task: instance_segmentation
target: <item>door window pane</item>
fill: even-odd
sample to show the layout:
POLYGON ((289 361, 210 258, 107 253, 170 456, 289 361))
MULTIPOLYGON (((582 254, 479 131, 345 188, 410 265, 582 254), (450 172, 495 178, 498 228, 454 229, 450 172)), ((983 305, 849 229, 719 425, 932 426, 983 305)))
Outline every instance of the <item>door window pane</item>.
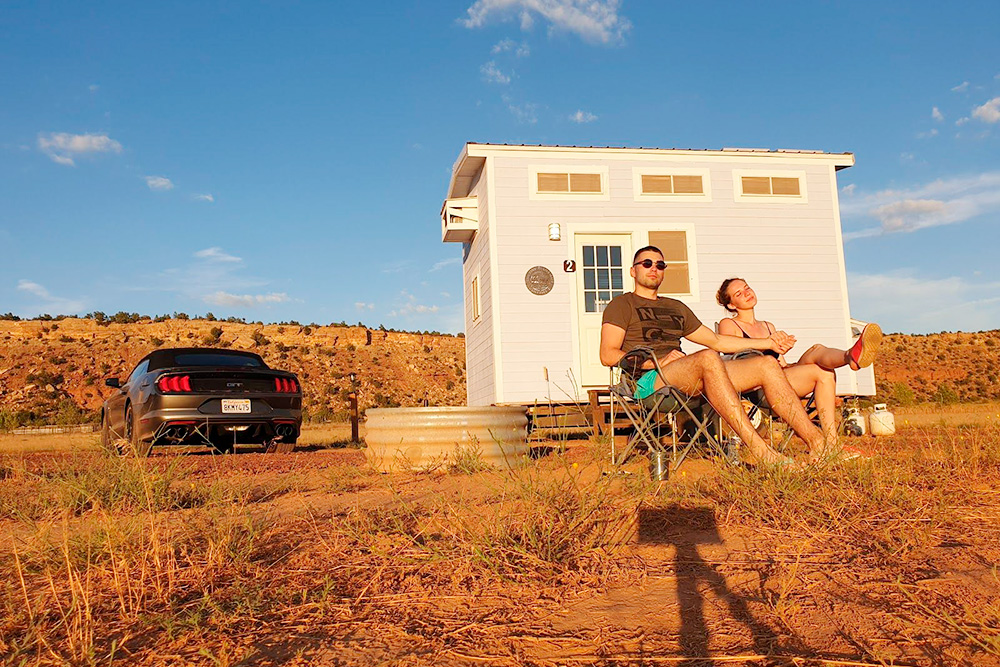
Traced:
POLYGON ((585 312, 602 312, 607 303, 614 297, 623 293, 623 286, 622 247, 614 245, 599 245, 595 246, 583 246, 583 283, 585 312))
POLYGON ((597 260, 597 266, 604 267, 608 266, 608 246, 596 246, 597 260))

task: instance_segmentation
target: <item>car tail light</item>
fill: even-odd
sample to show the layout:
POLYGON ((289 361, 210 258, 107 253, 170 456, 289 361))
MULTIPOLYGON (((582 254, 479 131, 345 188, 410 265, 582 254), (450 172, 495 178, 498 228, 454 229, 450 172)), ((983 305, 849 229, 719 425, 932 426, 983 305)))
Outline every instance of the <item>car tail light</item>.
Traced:
POLYGON ((170 376, 161 376, 156 382, 158 389, 162 392, 178 393, 187 392, 191 392, 192 388, 190 382, 190 377, 186 375, 174 375, 170 376))
POLYGON ((275 378, 275 391, 281 393, 293 393, 298 390, 298 386, 295 381, 287 378, 275 378))

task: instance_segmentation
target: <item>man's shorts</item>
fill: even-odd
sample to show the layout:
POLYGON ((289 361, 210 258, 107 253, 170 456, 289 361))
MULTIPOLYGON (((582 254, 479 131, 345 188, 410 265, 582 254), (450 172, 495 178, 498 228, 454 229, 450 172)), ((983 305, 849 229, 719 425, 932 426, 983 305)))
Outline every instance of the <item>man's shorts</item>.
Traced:
POLYGON ((641 400, 653 394, 656 390, 655 385, 657 374, 657 370, 649 370, 640 377, 636 384, 635 398, 641 400))

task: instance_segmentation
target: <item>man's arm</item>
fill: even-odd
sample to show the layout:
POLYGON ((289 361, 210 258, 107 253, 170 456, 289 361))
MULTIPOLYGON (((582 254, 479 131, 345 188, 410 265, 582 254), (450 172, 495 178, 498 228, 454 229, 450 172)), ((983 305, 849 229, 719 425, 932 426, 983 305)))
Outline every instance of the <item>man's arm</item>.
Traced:
POLYGON ((624 357, 625 353, 622 349, 626 333, 624 329, 618 326, 604 322, 601 329, 600 348, 600 359, 602 364, 610 367, 614 366, 624 357))
POLYGON ((703 325, 686 337, 693 342, 722 353, 734 353, 749 349, 762 350, 760 351, 771 350, 783 354, 792 348, 796 342, 794 337, 782 331, 777 331, 766 338, 745 338, 734 336, 717 334, 703 325))

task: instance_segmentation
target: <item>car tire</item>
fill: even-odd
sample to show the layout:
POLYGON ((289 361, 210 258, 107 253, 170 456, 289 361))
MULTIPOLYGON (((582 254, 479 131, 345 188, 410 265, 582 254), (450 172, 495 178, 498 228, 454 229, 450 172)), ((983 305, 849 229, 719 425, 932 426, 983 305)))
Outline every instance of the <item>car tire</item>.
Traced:
POLYGON ((130 403, 126 408, 124 422, 125 438, 131 451, 138 457, 144 457, 148 456, 152 447, 152 443, 139 440, 136 433, 134 412, 130 403))
POLYGON ((104 450, 109 451, 115 451, 111 434, 107 412, 102 409, 101 420, 101 445, 104 450))

